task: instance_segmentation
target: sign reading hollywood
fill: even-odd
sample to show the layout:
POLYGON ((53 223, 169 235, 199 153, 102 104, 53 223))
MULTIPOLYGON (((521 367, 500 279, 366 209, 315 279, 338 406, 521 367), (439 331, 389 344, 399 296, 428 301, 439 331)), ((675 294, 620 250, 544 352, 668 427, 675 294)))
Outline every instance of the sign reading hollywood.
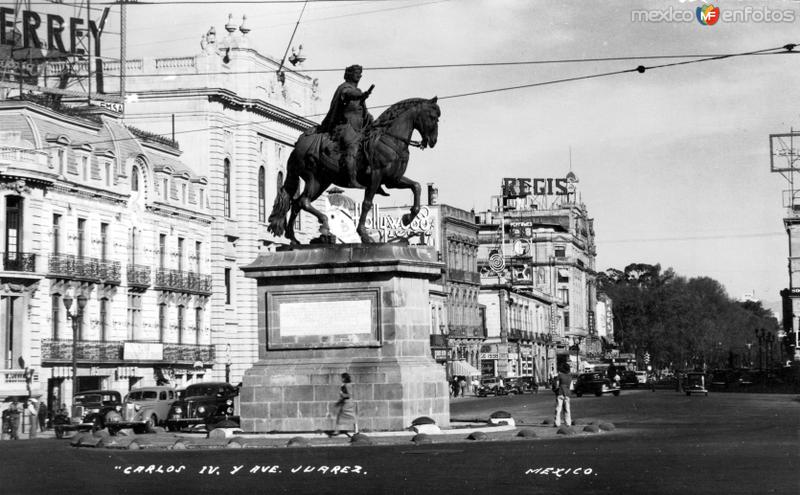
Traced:
POLYGON ((409 225, 403 225, 401 215, 382 215, 374 217, 367 217, 365 224, 365 228, 380 231, 382 241, 387 241, 395 238, 408 237, 419 235, 430 237, 433 234, 436 222, 428 207, 422 206, 418 214, 409 225))

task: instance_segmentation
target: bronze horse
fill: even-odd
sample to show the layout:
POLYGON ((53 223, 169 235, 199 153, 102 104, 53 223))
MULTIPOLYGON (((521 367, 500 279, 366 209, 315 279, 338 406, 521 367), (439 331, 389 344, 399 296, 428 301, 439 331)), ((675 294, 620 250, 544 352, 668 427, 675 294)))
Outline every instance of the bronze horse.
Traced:
MULTIPOLYGON (((381 191, 381 185, 393 189, 411 189, 413 193, 413 205, 409 213, 402 216, 403 225, 409 225, 420 210, 420 184, 404 176, 409 158, 409 145, 417 145, 411 141, 413 131, 417 130, 422 139, 418 146, 422 149, 435 146, 438 136, 438 121, 441 113, 436 97, 431 99, 415 98, 403 100, 389 107, 363 132, 357 163, 357 177, 360 184, 364 185, 365 191, 361 212, 356 230, 364 243, 372 242, 365 227, 365 222, 375 194, 381 191)), ((269 219, 268 230, 278 236, 283 235, 293 244, 299 244, 294 231, 295 220, 301 209, 315 215, 320 224, 320 237, 323 242, 332 242, 328 221, 325 215, 311 205, 331 184, 344 187, 348 184, 347 174, 338 167, 338 153, 334 150, 329 136, 310 130, 299 137, 288 160, 286 179, 274 203, 269 219), (305 182, 305 188, 299 192, 300 178, 305 182), (291 208, 291 213, 287 224, 286 215, 291 208)))

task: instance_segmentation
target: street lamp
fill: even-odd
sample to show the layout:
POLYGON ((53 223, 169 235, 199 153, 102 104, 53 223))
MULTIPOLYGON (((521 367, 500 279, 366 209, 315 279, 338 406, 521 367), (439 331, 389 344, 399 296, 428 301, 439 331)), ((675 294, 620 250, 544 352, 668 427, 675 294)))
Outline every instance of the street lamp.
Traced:
POLYGON ((69 313, 72 305, 73 299, 69 294, 62 299, 66 308, 66 317, 72 321, 73 338, 72 345, 72 365, 73 395, 78 392, 77 359, 77 345, 79 328, 82 324, 83 315, 84 309, 87 303, 87 298, 82 294, 77 297, 77 308, 74 314, 69 313))
POLYGON ((763 370, 762 351, 762 347, 764 343, 766 330, 762 328, 760 329, 755 329, 755 335, 758 341, 759 347, 758 355, 759 365, 759 370, 763 370))
POLYGON ((748 362, 748 368, 752 368, 751 349, 752 345, 754 345, 750 342, 748 342, 745 344, 748 350, 747 358, 748 362))
POLYGON ((552 340, 552 334, 548 333, 542 335, 541 339, 545 346, 545 351, 546 365, 545 369, 546 375, 544 378, 546 380, 550 380, 549 356, 549 347, 552 340))
POLYGON ((768 332, 766 336, 766 368, 769 369, 772 361, 774 360, 773 349, 773 344, 775 340, 775 336, 772 332, 768 332))
POLYGON ((580 347, 579 347, 581 343, 584 338, 584 336, 574 336, 572 337, 576 352, 576 372, 580 373, 580 366, 579 355, 580 347))

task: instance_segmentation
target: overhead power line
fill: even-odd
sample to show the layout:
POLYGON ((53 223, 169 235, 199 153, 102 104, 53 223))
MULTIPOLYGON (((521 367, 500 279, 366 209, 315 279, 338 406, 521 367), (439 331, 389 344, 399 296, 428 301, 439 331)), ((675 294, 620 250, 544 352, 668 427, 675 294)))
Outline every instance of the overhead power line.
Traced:
MULTIPOLYGON (((768 52, 716 54, 689 54, 606 57, 562 59, 549 59, 522 61, 484 62, 475 62, 444 64, 430 64, 387 66, 364 66, 363 71, 423 70, 428 69, 469 68, 558 64, 608 62, 615 61, 657 60, 674 59, 717 59, 742 56, 786 55, 795 55, 800 53, 792 51, 766 51, 768 52)), ((264 69, 262 70, 236 71, 221 71, 169 73, 152 73, 128 74, 126 78, 159 77, 182 77, 212 75, 238 75, 271 74, 277 70, 264 69)), ((293 69, 292 72, 303 74, 326 72, 343 72, 343 67, 331 68, 293 69)), ((119 74, 110 74, 106 71, 104 77, 120 77, 119 74)), ((114 58, 103 57, 109 60, 117 61, 114 58)), ((683 63, 691 63, 694 61, 687 61, 683 63)))
MULTIPOLYGON (((732 54, 718 55, 699 59, 649 66, 641 65, 635 68, 552 80, 533 83, 482 90, 450 95, 439 96, 439 100, 460 98, 521 89, 593 79, 637 72, 642 73, 650 70, 673 67, 696 63, 701 63, 730 58, 771 53, 781 53, 777 51, 793 52, 797 44, 787 44, 782 46, 732 54)), ((186 134, 218 129, 230 129, 252 125, 257 125, 270 122, 270 120, 264 120, 235 124, 231 124, 178 131, 173 134, 186 134)), ((100 144, 105 144, 138 138, 132 138, 104 140, 88 143, 93 145, 100 144)), ((385 104, 370 107, 374 109, 388 108, 392 104, 385 104)), ((303 117, 308 119, 325 115, 323 114, 310 114, 303 117)), ((45 150, 53 148, 57 146, 47 146, 36 149, 45 150)))

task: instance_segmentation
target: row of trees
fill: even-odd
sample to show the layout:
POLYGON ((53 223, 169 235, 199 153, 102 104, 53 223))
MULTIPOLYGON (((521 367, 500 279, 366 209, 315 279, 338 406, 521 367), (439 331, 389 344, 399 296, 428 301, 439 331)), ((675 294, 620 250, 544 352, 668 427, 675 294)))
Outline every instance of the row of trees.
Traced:
POLYGON ((760 349, 762 361, 766 359, 766 344, 760 348, 754 330, 762 329, 775 334, 779 328, 777 319, 758 302, 732 300, 720 283, 708 277, 686 278, 678 275, 670 268, 662 271, 661 266, 637 263, 628 265, 624 270, 610 269, 598 275, 598 290, 606 293, 613 301, 615 341, 619 344, 621 352, 633 352, 640 360, 645 351, 650 354, 652 364, 658 368, 666 367, 683 368, 703 365, 721 367, 746 365, 751 361, 758 367, 760 349))

